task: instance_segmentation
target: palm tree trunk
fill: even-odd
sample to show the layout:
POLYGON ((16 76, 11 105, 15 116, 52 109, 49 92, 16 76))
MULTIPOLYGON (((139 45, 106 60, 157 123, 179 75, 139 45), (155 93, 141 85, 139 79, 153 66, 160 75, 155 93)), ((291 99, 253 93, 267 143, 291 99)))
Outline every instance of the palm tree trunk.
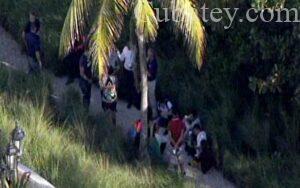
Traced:
POLYGON ((144 37, 143 35, 136 32, 138 41, 139 59, 140 66, 141 82, 140 81, 141 87, 141 115, 142 121, 144 125, 144 130, 142 135, 141 136, 140 152, 141 156, 143 156, 144 159, 149 157, 147 150, 147 146, 148 140, 147 142, 148 128, 148 91, 147 72, 146 58, 145 51, 145 42, 144 37))

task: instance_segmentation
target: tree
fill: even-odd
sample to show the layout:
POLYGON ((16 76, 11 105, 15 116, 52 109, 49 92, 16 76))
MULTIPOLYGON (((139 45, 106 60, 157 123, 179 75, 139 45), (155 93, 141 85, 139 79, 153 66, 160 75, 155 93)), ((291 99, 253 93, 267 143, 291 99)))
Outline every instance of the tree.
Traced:
MULTIPOLYGON (((81 34, 86 27, 85 23, 88 21, 88 17, 95 5, 101 6, 97 15, 97 20, 94 26, 96 30, 92 37, 90 48, 90 53, 94 63, 93 64, 97 69, 100 76, 106 73, 108 58, 110 49, 114 47, 121 34, 124 22, 124 16, 130 12, 134 12, 133 17, 138 46, 141 78, 141 89, 142 93, 141 102, 141 107, 142 119, 145 126, 145 130, 148 130, 147 110, 148 106, 147 66, 146 61, 145 47, 148 42, 155 40, 159 26, 155 13, 148 0, 101 0, 96 4, 96 0, 72 0, 71 4, 66 17, 61 36, 60 45, 60 57, 64 56, 69 50, 70 46, 77 36, 81 34)), ((201 20, 195 7, 195 0, 156 0, 162 8, 167 8, 170 13, 173 13, 174 25, 173 23, 175 34, 181 33, 184 39, 189 55, 200 70, 203 60, 205 45, 205 31, 201 20)), ((144 144, 146 136, 143 137, 144 144)))

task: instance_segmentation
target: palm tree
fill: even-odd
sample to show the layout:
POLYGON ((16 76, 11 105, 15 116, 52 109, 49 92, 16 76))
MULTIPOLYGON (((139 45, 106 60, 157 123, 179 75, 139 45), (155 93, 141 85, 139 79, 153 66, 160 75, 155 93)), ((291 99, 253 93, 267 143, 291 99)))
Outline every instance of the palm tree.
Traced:
MULTIPOLYGON (((93 7, 97 2, 100 7, 97 16, 97 20, 94 26, 96 30, 92 37, 90 48, 90 52, 91 56, 100 76, 106 72, 107 63, 110 49, 114 47, 121 34, 124 22, 124 16, 131 12, 134 23, 136 36, 138 44, 142 95, 141 100, 141 111, 143 123, 147 125, 147 114, 148 100, 147 69, 145 49, 145 45, 149 42, 155 40, 159 28, 156 16, 148 0, 97 0, 72 0, 71 4, 66 17, 61 36, 60 45, 60 56, 63 57, 69 50, 71 44, 77 35, 80 35, 86 26, 84 25, 88 20, 93 7)), ((198 13, 194 0, 156 0, 162 8, 166 8, 174 14, 174 18, 179 21, 173 23, 175 34, 181 33, 184 39, 187 50, 189 55, 200 70, 203 60, 205 45, 205 32, 204 27, 198 13)), ((145 131, 149 129, 146 125, 145 131)))

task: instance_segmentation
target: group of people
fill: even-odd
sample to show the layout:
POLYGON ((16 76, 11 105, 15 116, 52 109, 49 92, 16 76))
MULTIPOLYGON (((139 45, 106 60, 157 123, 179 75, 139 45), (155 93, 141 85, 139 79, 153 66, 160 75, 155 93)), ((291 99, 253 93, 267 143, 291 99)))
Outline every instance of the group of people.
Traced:
MULTIPOLYGON (((170 170, 178 167, 181 172, 185 174, 187 165, 195 166, 201 169, 204 174, 212 168, 216 166, 216 161, 213 150, 212 141, 205 130, 205 126, 199 114, 195 110, 190 114, 183 117, 168 97, 167 98, 159 102, 156 107, 157 113, 158 113, 156 117, 150 125, 151 129, 149 130, 150 134, 148 135, 153 142, 150 142, 150 152, 154 155, 168 161, 170 170)), ((133 154, 137 156, 140 143, 140 139, 144 126, 139 118, 133 125, 129 132, 129 137, 131 138, 133 149, 133 154)))
MULTIPOLYGON (((88 109, 90 104, 92 84, 96 81, 96 85, 100 85, 102 100, 102 107, 104 111, 110 111, 112 116, 113 123, 115 124, 115 113, 117 109, 117 102, 118 96, 117 87, 119 83, 118 80, 118 74, 121 69, 122 74, 120 82, 123 86, 125 95, 124 98, 128 101, 127 108, 131 108, 132 105, 135 104, 139 95, 139 85, 136 72, 136 50, 134 46, 131 42, 128 42, 121 52, 115 48, 112 48, 109 55, 108 66, 106 73, 103 77, 98 78, 93 75, 92 67, 92 63, 89 56, 87 47, 93 31, 87 36, 77 35, 72 44, 69 52, 64 59, 63 62, 67 70, 68 78, 66 85, 72 83, 77 77, 79 80, 79 84, 83 97, 82 102, 86 109, 88 109)), ((28 70, 29 74, 35 73, 39 73, 42 68, 41 41, 40 36, 41 24, 35 12, 29 12, 29 20, 24 29, 22 36, 25 46, 27 54, 31 57, 28 61, 28 70)), ((149 103, 152 108, 152 113, 156 115, 156 102, 155 97, 156 77, 158 68, 156 55, 153 49, 149 48, 147 51, 147 70, 149 89, 149 103)))
POLYGON ((152 136, 154 136, 156 141, 159 146, 160 154, 163 156, 168 156, 168 160, 170 161, 170 168, 176 166, 180 167, 181 172, 185 173, 186 165, 192 165, 200 166, 204 174, 212 167, 216 165, 216 162, 212 148, 212 144, 211 140, 207 135, 203 122, 202 122, 199 114, 194 110, 190 115, 182 116, 178 110, 174 108, 172 103, 168 98, 164 101, 159 103, 158 108, 158 113, 159 115, 153 125, 153 132, 152 136))
MULTIPOLYGON (((151 113, 151 119, 153 123, 153 128, 149 136, 154 137, 159 146, 159 150, 161 154, 168 152, 174 157, 183 172, 185 163, 189 158, 196 162, 201 162, 201 167, 204 173, 216 164, 213 155, 203 124, 195 111, 190 115, 183 117, 179 113, 168 98, 159 102, 156 101, 155 91, 158 68, 158 64, 156 54, 153 48, 147 48, 147 60, 148 94, 148 102, 151 113)), ((116 125, 116 117, 118 94, 117 90, 118 86, 119 71, 122 70, 122 81, 125 91, 125 97, 128 103, 126 108, 131 108, 135 101, 139 90, 136 72, 136 49, 132 43, 128 43, 121 52, 115 48, 112 48, 109 55, 107 74, 98 79, 101 90, 102 104, 103 111, 109 111, 112 123, 116 125)), ((69 53, 64 60, 67 67, 69 77, 66 84, 72 83, 75 78, 79 78, 79 83, 83 96, 83 104, 88 110, 90 103, 91 91, 94 80, 92 65, 87 48, 89 37, 80 36, 74 40, 69 53)), ((40 71, 42 67, 40 34, 40 23, 35 13, 31 12, 29 16, 29 21, 26 26, 22 35, 26 48, 27 52, 31 59, 28 64, 29 69, 29 73, 35 73, 40 71)), ((141 120, 137 120, 134 124, 134 130, 131 134, 135 148, 139 148, 140 138, 143 127, 141 120)))

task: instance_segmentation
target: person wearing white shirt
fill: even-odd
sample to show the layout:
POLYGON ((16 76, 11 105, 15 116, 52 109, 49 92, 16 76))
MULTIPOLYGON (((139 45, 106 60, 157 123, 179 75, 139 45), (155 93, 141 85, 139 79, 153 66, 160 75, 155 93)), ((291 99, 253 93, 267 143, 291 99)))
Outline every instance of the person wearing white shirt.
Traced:
POLYGON ((118 50, 118 56, 120 60, 120 61, 124 62, 124 71, 125 87, 127 91, 127 101, 128 103, 127 108, 130 108, 134 102, 135 94, 134 71, 133 73, 135 62, 135 54, 134 50, 130 47, 132 45, 128 45, 123 48, 122 52, 121 54, 118 50))
POLYGON ((207 136, 205 131, 201 128, 199 124, 195 124, 197 125, 194 125, 194 132, 196 136, 197 134, 197 139, 196 152, 195 157, 198 158, 199 158, 202 151, 202 147, 201 142, 205 140, 207 140, 207 136))
POLYGON ((118 50, 118 54, 119 58, 123 63, 124 61, 124 68, 128 71, 133 71, 134 66, 135 56, 134 51, 131 49, 130 49, 129 45, 123 48, 122 52, 121 54, 118 50))
POLYGON ((166 119, 170 119, 171 114, 172 116, 173 104, 167 99, 166 98, 163 102, 159 102, 157 106, 158 106, 159 115, 162 117, 166 119))

